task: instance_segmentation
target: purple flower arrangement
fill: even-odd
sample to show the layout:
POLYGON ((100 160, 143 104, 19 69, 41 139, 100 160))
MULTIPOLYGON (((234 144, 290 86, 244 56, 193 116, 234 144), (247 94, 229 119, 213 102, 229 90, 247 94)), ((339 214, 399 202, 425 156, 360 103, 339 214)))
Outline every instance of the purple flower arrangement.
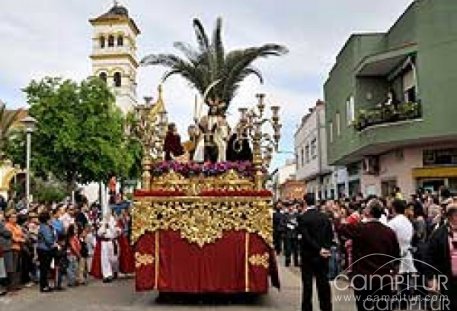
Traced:
POLYGON ((171 171, 178 173, 187 178, 201 174, 207 177, 212 177, 221 175, 230 170, 233 170, 242 176, 247 177, 253 177, 255 172, 254 167, 251 162, 247 161, 241 162, 229 162, 207 163, 201 164, 193 162, 183 163, 172 161, 164 161, 153 166, 152 171, 152 176, 160 176, 171 171))

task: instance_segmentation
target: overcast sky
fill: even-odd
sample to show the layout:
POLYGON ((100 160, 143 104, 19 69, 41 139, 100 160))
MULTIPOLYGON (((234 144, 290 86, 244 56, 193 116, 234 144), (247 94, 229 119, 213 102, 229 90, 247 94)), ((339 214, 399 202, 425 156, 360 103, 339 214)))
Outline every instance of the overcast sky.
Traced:
MULTIPOLYGON (((194 17, 200 18, 208 30, 212 29, 217 16, 224 17, 223 38, 228 49, 251 46, 271 42, 285 44, 291 52, 282 58, 273 58, 258 62, 257 66, 264 72, 265 83, 261 85, 253 78, 247 80, 233 102, 231 120, 237 115, 237 107, 255 104, 255 93, 261 91, 267 93, 267 101, 281 106, 284 126, 281 147, 283 151, 293 151, 293 135, 302 116, 323 94, 322 87, 335 60, 336 55, 352 32, 385 32, 413 0, 388 0, 378 1, 356 0, 320 0, 316 1, 284 0, 172 0, 162 1, 137 0, 123 0, 119 2, 126 6, 142 32, 138 39, 138 58, 151 53, 166 52, 175 52, 172 46, 174 41, 184 41, 194 44, 194 38, 191 23, 194 17)), ((25 99, 21 90, 32 79, 39 79, 47 75, 58 76, 80 80, 90 75, 91 26, 87 20, 106 12, 112 5, 112 0, 0 0, 0 99, 6 102, 9 107, 26 107, 25 99)), ((191 89, 177 76, 164 84, 164 95, 170 118, 180 124, 182 132, 190 122, 195 91, 191 89)), ((156 96, 156 87, 165 69, 159 67, 139 68, 138 80, 139 88, 138 93, 140 99, 147 95, 156 96)), ((291 155, 284 154, 277 157, 274 164, 276 166, 291 155)))

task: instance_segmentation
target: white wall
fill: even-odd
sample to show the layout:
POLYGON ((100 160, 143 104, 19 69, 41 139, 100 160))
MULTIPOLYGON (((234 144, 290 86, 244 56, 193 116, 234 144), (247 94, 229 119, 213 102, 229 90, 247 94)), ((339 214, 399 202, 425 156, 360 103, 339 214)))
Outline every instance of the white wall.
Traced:
POLYGON ((308 179, 313 176, 320 174, 331 169, 327 164, 327 154, 325 120, 325 106, 321 104, 316 106, 314 110, 303 118, 303 121, 295 135, 295 150, 297 165, 297 180, 303 180, 308 179), (311 142, 316 138, 316 156, 313 158, 311 150, 311 142), (309 162, 306 161, 306 146, 309 146, 309 162), (302 152, 303 154, 303 162, 302 159, 302 152))

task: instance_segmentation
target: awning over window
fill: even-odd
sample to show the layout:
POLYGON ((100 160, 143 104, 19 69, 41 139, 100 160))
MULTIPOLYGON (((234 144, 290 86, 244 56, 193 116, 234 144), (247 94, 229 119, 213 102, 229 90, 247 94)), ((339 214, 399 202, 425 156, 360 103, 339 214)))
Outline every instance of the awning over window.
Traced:
POLYGON ((412 174, 414 178, 448 178, 457 177, 457 167, 430 167, 426 168, 414 168, 412 174))
POLYGON ((416 44, 409 44, 409 45, 399 48, 391 50, 381 53, 372 55, 365 58, 359 64, 356 69, 356 76, 368 76, 366 77, 375 76, 386 76, 390 74, 397 68, 403 65, 407 61, 409 57, 417 51, 417 47, 416 44))

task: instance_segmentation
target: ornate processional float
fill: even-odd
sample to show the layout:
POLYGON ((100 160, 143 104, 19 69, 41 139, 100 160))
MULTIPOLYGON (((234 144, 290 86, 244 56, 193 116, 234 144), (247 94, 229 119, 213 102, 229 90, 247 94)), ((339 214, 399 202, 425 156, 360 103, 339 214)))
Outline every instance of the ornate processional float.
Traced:
POLYGON ((209 105, 208 116, 194 116, 195 125, 189 126, 190 144, 186 143, 181 153, 178 146, 170 146, 169 135, 173 135, 159 88, 159 99, 155 105, 147 104, 136 108, 137 131, 144 150, 142 181, 142 189, 135 192, 133 214, 132 239, 135 249, 136 273, 136 287, 137 291, 154 290, 161 292, 197 293, 266 293, 269 287, 269 276, 274 286, 279 286, 275 254, 272 250, 272 194, 264 188, 267 172, 273 153, 277 150, 280 137, 279 106, 271 106, 271 117, 265 117, 267 111, 264 94, 257 95, 257 104, 253 109, 240 108, 240 117, 234 129, 230 130, 224 114, 214 108, 217 104, 209 105))

